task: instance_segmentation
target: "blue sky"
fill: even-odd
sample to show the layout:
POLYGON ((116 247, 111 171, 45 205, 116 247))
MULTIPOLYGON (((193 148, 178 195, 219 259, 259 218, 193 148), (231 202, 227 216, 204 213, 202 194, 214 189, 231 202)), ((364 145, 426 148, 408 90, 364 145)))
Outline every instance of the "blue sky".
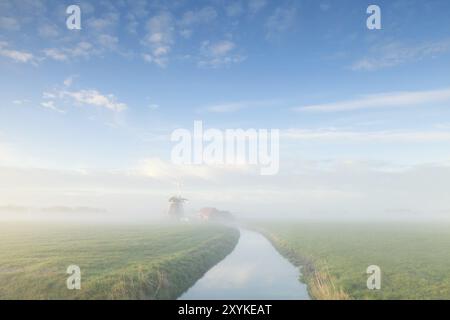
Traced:
POLYGON ((0 205, 46 206, 83 204, 106 207, 117 193, 124 208, 142 198, 151 199, 156 211, 173 190, 173 180, 180 177, 199 205, 212 197, 220 204, 247 212, 260 212, 261 208, 245 204, 249 199, 256 202, 270 197, 275 208, 293 194, 309 196, 311 202, 304 205, 303 211, 328 214, 334 209, 356 213, 359 203, 377 203, 383 198, 388 204, 374 208, 374 212, 412 212, 419 206, 401 197, 411 182, 423 187, 409 191, 421 195, 419 213, 434 212, 437 216, 448 215, 450 204, 441 198, 450 161, 450 44, 449 1, 422 1, 280 1, 258 0, 236 1, 19 1, 0 0, 0 161, 5 189, 10 188, 10 180, 24 179, 26 187, 2 195, 0 205), (214 182, 189 171, 177 171, 177 178, 171 175, 169 134, 176 128, 192 128, 194 120, 202 120, 208 128, 272 128, 282 130, 280 176, 264 180, 252 172, 225 174, 206 167, 214 182), (71 4, 79 4, 82 11, 82 30, 67 30, 65 8, 71 4), (382 30, 368 30, 366 8, 371 4, 379 4, 382 14, 382 30), (403 175, 400 184, 379 182, 384 174, 403 175), (431 181, 436 169, 442 179, 431 189, 421 183, 425 177, 431 181), (51 195, 56 189, 66 193, 56 200, 51 195), (29 171, 38 172, 39 178, 30 178, 29 171), (238 181, 242 189, 229 191, 238 181), (317 199, 323 199, 327 206, 317 204, 317 199), (39 179, 48 187, 39 189, 39 179), (120 186, 127 184, 124 193, 120 186))

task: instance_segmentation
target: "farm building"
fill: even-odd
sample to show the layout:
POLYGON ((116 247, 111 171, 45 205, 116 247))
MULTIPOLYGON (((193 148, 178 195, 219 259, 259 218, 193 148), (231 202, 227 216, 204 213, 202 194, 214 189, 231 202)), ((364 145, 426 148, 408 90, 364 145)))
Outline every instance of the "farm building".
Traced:
POLYGON ((217 222, 229 222, 234 221, 234 217, 230 212, 226 211, 222 211, 212 207, 206 207, 201 209, 198 213, 200 219, 204 221, 217 222))

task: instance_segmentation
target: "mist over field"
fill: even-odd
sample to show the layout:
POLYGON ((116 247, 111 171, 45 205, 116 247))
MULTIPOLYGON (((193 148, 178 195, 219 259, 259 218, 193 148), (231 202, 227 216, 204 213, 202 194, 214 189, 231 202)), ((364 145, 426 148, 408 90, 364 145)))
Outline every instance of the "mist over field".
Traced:
POLYGON ((3 178, 0 182, 2 190, 0 215, 21 216, 34 214, 83 217, 90 216, 130 219, 157 219, 162 216, 167 208, 167 199, 178 191, 175 182, 183 176, 183 195, 190 200, 186 205, 187 212, 194 212, 205 206, 220 207, 234 212, 243 218, 306 219, 356 220, 369 219, 427 220, 448 219, 450 213, 446 185, 450 178, 450 167, 427 165, 391 169, 382 164, 376 165, 361 163, 320 164, 316 163, 302 164, 288 168, 287 163, 282 161, 280 174, 273 177, 262 177, 244 168, 194 168, 187 174, 175 172, 173 177, 167 177, 157 170, 176 171, 169 165, 164 169, 160 163, 147 163, 152 175, 138 174, 106 173, 100 175, 93 172, 59 172, 44 170, 38 175, 32 173, 37 169, 3 169, 3 178))
POLYGON ((337 1, 246 0, 174 1, 140 0, 84 0, 74 4, 69 0, 0 0, 0 299, 265 299, 450 299, 450 48, 449 1, 359 0, 337 1))

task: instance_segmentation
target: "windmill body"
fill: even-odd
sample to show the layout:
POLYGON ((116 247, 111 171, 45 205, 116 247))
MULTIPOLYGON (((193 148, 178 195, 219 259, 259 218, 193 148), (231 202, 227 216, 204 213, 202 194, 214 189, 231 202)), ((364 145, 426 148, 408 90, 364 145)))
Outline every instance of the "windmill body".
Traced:
POLYGON ((168 213, 169 217, 171 217, 179 220, 183 218, 184 214, 184 202, 188 201, 185 199, 180 196, 174 196, 169 199, 169 204, 168 213))

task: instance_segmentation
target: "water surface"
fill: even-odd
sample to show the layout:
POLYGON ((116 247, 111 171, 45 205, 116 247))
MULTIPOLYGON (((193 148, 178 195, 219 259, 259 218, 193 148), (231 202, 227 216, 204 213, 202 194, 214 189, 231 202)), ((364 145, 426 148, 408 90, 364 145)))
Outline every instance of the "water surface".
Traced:
POLYGON ((306 285, 298 281, 301 271, 280 255, 268 240, 260 234, 249 230, 241 229, 241 235, 237 245, 231 254, 211 269, 178 299, 202 300, 207 299, 257 299, 262 300, 266 299, 301 300, 309 299, 306 285))

